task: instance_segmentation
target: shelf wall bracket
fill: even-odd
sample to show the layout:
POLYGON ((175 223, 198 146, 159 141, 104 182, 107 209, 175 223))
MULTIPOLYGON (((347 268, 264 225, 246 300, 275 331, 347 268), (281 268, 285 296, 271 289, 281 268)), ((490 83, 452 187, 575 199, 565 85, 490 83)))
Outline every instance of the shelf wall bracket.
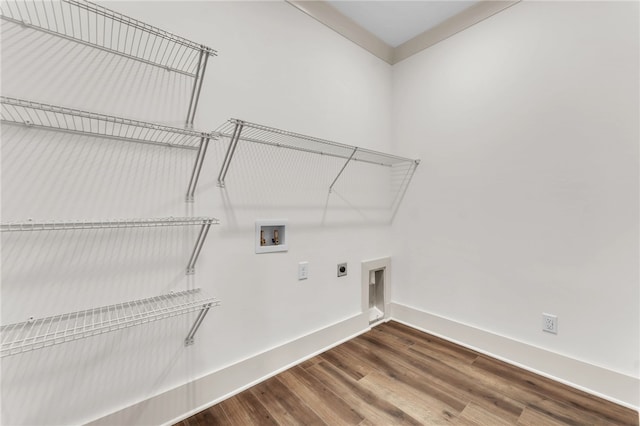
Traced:
POLYGON ((209 55, 206 50, 205 46, 201 46, 200 55, 194 81, 187 117, 186 123, 188 127, 192 127, 193 125, 201 91, 209 55))
POLYGON ((185 346, 193 345, 195 341, 195 335, 196 333, 210 309, 213 303, 208 303, 203 306, 193 324, 184 342, 185 346))
POLYGON ((199 80, 200 71, 204 54, 204 50, 200 50, 197 66, 192 89, 186 121, 186 125, 188 126, 192 125, 193 120, 192 113, 192 109, 194 109, 194 103, 195 93, 196 93, 199 80))
POLYGON ((199 178, 208 146, 210 139, 209 137, 204 137, 204 135, 201 139, 200 145, 196 159, 194 165, 186 196, 186 202, 194 202, 194 195, 195 191, 199 178))
POLYGON ((224 159, 223 164, 218 177, 218 186, 222 188, 226 187, 224 181, 231 161, 236 149, 244 124, 242 121, 236 121, 234 131, 231 139, 224 159))
POLYGON ((186 269, 186 275, 195 274, 195 265, 199 256, 208 232, 212 222, 206 222, 202 224, 202 225, 191 256, 186 269))
POLYGON ((329 188, 329 193, 331 193, 335 184, 347 166, 353 158, 356 153, 358 149, 356 146, 353 151, 335 178, 331 184, 329 188))

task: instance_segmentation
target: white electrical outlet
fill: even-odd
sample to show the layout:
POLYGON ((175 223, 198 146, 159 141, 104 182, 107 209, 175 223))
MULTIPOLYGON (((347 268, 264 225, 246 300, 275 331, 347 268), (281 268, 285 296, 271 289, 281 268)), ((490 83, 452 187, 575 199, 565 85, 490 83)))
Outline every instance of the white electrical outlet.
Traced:
POLYGON ((558 332, 558 321, 557 316, 550 314, 543 313, 543 315, 542 330, 549 333, 557 334, 558 332))
POLYGON ((304 280, 308 278, 309 270, 309 263, 305 261, 306 262, 299 262, 298 267, 298 280, 304 280))

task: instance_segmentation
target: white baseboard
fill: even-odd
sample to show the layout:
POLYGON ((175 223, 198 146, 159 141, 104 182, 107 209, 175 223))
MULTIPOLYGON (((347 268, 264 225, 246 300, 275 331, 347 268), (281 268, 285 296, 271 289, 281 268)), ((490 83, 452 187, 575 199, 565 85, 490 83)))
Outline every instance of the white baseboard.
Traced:
MULTIPOLYGON (((293 341, 266 351, 209 374, 203 377, 95 420, 89 425, 171 425, 199 412, 307 359, 369 330, 367 312, 309 334, 293 341)), ((640 405, 640 380, 626 375, 564 356, 556 353, 400 304, 391 303, 391 319, 421 330, 468 348, 629 408, 637 410, 640 405)))
POLYGON ((468 348, 578 389, 637 411, 640 406, 640 379, 626 375, 562 355, 534 346, 429 313, 401 304, 391 303, 391 319, 421 330, 468 348))
POLYGON ((271 349, 241 361, 188 383, 100 418, 88 424, 90 425, 170 425, 180 421, 236 394, 276 374, 369 330, 367 314, 360 314, 297 339, 293 341, 271 349))

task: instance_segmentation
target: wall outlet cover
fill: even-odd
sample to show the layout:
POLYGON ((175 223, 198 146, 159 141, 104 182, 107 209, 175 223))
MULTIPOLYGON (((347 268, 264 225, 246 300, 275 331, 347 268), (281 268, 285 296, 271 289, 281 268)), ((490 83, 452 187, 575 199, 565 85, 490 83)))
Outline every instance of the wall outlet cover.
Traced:
POLYGON ((298 265, 298 280, 305 280, 308 278, 309 272, 309 262, 305 261, 303 262, 299 262, 298 265))
POLYGON ((557 316, 551 314, 543 313, 542 324, 542 330, 549 333, 556 334, 558 333, 558 321, 557 316))
POLYGON ((347 263, 345 262, 346 263, 341 263, 337 265, 337 276, 339 277, 346 276, 348 271, 347 270, 347 263))

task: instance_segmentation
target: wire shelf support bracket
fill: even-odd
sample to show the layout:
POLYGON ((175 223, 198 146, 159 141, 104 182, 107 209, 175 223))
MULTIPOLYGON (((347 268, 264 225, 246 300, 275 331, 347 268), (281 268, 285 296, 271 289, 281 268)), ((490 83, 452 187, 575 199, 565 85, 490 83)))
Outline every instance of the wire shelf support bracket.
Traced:
POLYGON ((334 186, 337 181, 350 162, 352 160, 358 149, 359 148, 355 147, 352 153, 346 161, 345 163, 334 179, 329 187, 329 193, 331 193, 334 186))
POLYGON ((223 163, 218 176, 218 186, 224 188, 227 173, 239 141, 261 144, 305 152, 313 154, 345 159, 345 163, 329 186, 330 193, 341 176, 350 163, 355 162, 367 163, 380 166, 389 167, 400 165, 407 165, 409 169, 414 170, 421 160, 407 158, 363 148, 339 143, 278 129, 237 119, 230 119, 213 133, 218 139, 228 139, 229 143, 223 163))
POLYGON ((2 2, 0 13, 1 19, 127 58, 188 76, 194 79, 186 121, 186 126, 192 126, 206 70, 209 56, 217 56, 216 50, 101 6, 85 0, 67 0, 30 2, 15 0, 7 0, 2 2))
POLYGON ((211 225, 220 223, 218 219, 207 217, 185 218, 172 218, 119 220, 88 222, 35 222, 31 221, 16 223, 6 223, 0 224, 0 232, 39 231, 78 230, 101 229, 128 228, 175 226, 187 226, 200 225, 200 230, 191 255, 186 268, 187 274, 191 274, 195 273, 195 265, 205 241, 211 225))
POLYGON ((192 89, 189 105, 186 121, 187 126, 192 127, 194 120, 197 107, 199 101, 200 95, 208 61, 209 54, 205 53, 207 48, 205 46, 201 46, 201 48, 197 67, 192 89))
POLYGON ((38 319, 33 319, 0 327, 1 344, 0 357, 5 357, 97 335, 194 312, 199 312, 187 336, 188 344, 193 344, 195 334, 207 314, 212 307, 221 305, 218 299, 201 297, 201 289, 193 289, 145 299, 122 303, 38 319))
POLYGON ((203 305, 201 310, 199 311, 198 315, 189 331, 189 332, 184 342, 185 346, 189 346, 195 344, 195 335, 213 304, 212 302, 208 302, 203 305))
MULTIPOLYGON (((218 176, 218 186, 224 189, 225 185, 225 179, 233 156, 237 147, 238 142, 244 126, 244 122, 240 120, 234 120, 233 125, 233 132, 230 137, 230 142, 226 152, 220 172, 218 176)), ((220 136, 223 137, 227 135, 221 133, 220 136)))
POLYGON ((186 195, 186 202, 193 202, 195 198, 195 192, 204 161, 210 138, 209 136, 202 136, 201 138, 199 147, 188 187, 186 195))
POLYGON ((186 268, 186 275, 195 274, 195 265, 200 254, 201 250, 203 246, 212 223, 211 221, 203 221, 192 253, 186 268))
POLYGON ((4 123, 55 131, 84 135, 129 142, 141 143, 198 151, 185 197, 188 202, 193 202, 196 188, 209 142, 213 138, 213 134, 189 129, 185 129, 102 114, 14 98, 0 96, 0 120, 4 123))

